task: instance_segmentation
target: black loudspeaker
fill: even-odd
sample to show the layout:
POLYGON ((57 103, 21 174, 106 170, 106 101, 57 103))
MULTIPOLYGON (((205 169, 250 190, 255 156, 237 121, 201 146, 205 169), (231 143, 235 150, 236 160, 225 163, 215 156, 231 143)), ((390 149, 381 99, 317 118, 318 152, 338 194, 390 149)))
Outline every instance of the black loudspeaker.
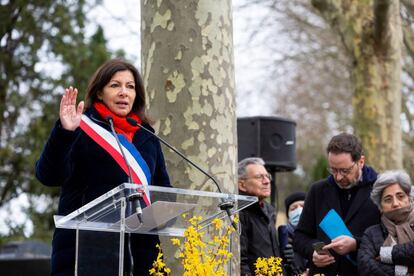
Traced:
POLYGON ((237 119, 238 151, 238 157, 239 161, 248 157, 260 157, 266 162, 266 166, 275 171, 291 171, 296 169, 296 158, 295 153, 296 146, 295 131, 296 123, 290 120, 277 117, 261 117, 246 117, 237 119))

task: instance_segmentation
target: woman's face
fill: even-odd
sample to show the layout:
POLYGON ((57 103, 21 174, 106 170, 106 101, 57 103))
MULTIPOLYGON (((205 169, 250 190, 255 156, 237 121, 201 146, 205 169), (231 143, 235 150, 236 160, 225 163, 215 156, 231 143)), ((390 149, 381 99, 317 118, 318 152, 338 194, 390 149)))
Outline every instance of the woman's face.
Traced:
POLYGON ((135 81, 133 75, 128 69, 124 71, 119 71, 114 74, 109 82, 104 86, 103 90, 98 92, 98 99, 102 100, 105 105, 115 114, 122 117, 126 117, 132 109, 136 95, 135 85, 135 81))
POLYGON ((409 206, 410 202, 409 197, 406 193, 401 187, 398 183, 396 183, 391 185, 384 189, 383 194, 382 192, 381 203, 382 211, 385 212, 393 211, 393 210, 409 206))
POLYGON ((303 200, 299 200, 297 201, 296 201, 289 205, 288 212, 294 211, 296 209, 300 207, 303 208, 304 206, 304 202, 303 200))

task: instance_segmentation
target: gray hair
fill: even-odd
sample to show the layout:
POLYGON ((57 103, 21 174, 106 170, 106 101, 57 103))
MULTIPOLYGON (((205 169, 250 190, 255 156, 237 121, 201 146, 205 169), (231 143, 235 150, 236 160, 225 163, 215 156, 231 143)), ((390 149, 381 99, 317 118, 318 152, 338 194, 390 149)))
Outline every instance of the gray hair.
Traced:
POLYGON ((381 204, 381 200, 383 192, 387 187, 391 185, 396 183, 400 185, 401 189, 410 197, 410 201, 413 201, 414 194, 414 190, 412 187, 410 176, 406 172, 402 170, 390 170, 383 173, 379 174, 376 181, 373 186, 371 194, 371 198, 373 202, 377 205, 380 210, 382 210, 381 204))
POLYGON ((263 159, 258 157, 249 157, 251 158, 246 158, 242 160, 238 163, 238 177, 239 179, 246 176, 247 172, 247 166, 250 165, 254 164, 259 165, 265 165, 265 163, 263 159))

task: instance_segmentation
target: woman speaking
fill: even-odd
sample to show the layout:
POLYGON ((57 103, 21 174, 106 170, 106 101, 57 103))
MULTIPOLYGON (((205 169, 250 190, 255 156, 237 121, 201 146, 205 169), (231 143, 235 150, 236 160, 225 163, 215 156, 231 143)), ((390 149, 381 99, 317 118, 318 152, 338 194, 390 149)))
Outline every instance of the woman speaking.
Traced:
MULTIPOLYGON (((66 89, 60 104, 59 119, 52 130, 41 155, 36 164, 36 177, 46 186, 60 186, 58 214, 64 216, 119 185, 132 179, 136 183, 171 187, 159 141, 140 127, 127 122, 126 118, 131 118, 152 130, 145 115, 145 93, 142 80, 136 68, 131 64, 119 59, 113 59, 103 64, 95 73, 89 83, 85 99, 76 106, 78 90, 72 87, 66 89), (111 135, 111 123, 119 138, 142 168, 141 175, 126 167, 125 159, 115 158, 104 141, 106 135, 111 135)), ((158 252, 155 245, 160 242, 157 236, 132 234, 129 242, 130 250, 125 253, 125 269, 129 274, 140 275, 147 275, 158 252)), ((52 245, 52 258, 51 263, 53 275, 74 275, 75 263, 75 230, 55 229, 52 245)), ((105 260, 110 262, 118 252, 106 252, 103 244, 91 253, 90 257, 100 261, 101 265, 92 269, 91 275, 105 275, 105 260)), ((94 236, 105 235, 98 232, 89 232, 94 236)))

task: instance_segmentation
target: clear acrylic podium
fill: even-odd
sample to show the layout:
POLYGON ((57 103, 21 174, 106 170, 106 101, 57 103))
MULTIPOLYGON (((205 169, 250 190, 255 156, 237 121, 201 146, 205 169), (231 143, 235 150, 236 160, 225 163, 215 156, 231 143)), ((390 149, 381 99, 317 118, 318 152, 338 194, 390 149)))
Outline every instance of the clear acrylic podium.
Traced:
POLYGON ((76 252, 75 275, 90 275, 88 267, 98 265, 102 268, 102 275, 123 275, 124 271, 125 233, 135 233, 165 236, 183 236, 185 230, 188 226, 188 218, 201 215, 203 219, 200 224, 202 228, 207 227, 214 218, 223 218, 227 216, 224 206, 231 206, 230 213, 234 214, 257 201, 257 197, 203 191, 153 186, 144 187, 136 184, 124 183, 69 214, 65 216, 54 216, 55 228, 76 229, 76 252), (144 192, 149 195, 150 203, 147 207, 142 199, 137 199, 137 193, 144 192), (142 216, 138 216, 136 210, 137 205, 136 200, 140 201, 142 208, 142 216), (97 255, 106 255, 105 259, 94 258, 97 255), (90 250, 99 248, 99 254, 95 254, 90 250))

